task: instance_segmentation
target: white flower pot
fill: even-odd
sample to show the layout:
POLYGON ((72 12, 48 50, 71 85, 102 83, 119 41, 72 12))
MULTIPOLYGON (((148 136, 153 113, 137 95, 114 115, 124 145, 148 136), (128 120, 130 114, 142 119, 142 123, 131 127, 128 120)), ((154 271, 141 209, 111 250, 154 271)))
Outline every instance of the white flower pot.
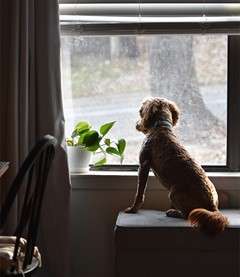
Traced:
POLYGON ((78 146, 67 146, 68 158, 68 160, 70 172, 82 172, 80 173, 88 172, 89 170, 89 164, 91 160, 92 154, 91 152, 85 150, 78 146))

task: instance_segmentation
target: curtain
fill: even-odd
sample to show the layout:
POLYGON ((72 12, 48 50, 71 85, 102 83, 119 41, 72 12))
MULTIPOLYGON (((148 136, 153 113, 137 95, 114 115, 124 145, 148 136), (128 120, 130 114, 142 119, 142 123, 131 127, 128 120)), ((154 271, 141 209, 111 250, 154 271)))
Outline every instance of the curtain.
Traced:
MULTIPOLYGON (((59 33, 58 0, 0 0, 0 160, 10 161, 11 165, 5 177, 1 179, 0 188, 0 202, 4 197, 9 187, 20 166, 30 149, 41 136, 49 133, 58 139, 59 144, 44 200, 39 235, 39 246, 43 260, 43 267, 35 276, 66 277, 69 272, 69 234, 70 224, 69 220, 70 214, 70 187, 66 155, 64 148, 64 122, 61 93, 60 76, 60 40, 59 33)), ((21 202, 21 192, 9 217, 7 232, 11 232, 15 228, 18 216, 18 206, 21 202)))

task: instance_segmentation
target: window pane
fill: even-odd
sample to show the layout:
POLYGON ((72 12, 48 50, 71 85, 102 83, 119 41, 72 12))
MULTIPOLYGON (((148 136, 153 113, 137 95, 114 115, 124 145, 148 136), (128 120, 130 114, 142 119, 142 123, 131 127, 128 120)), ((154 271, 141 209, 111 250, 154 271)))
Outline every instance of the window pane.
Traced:
MULTIPOLYGON (((110 134, 116 138, 124 137, 127 141, 127 146, 124 164, 137 164, 139 151, 143 137, 135 128, 139 106, 144 97, 151 96, 158 96, 165 97, 176 102, 181 109, 181 116, 176 131, 179 138, 195 159, 205 165, 226 165, 227 85, 227 35, 179 35, 123 36, 73 36, 62 35, 62 72, 64 105, 66 122, 66 134, 70 135, 73 127, 79 120, 87 120, 96 128, 107 122, 116 120, 117 122, 110 134)), ((118 159, 109 159, 109 163, 119 163, 118 159)))

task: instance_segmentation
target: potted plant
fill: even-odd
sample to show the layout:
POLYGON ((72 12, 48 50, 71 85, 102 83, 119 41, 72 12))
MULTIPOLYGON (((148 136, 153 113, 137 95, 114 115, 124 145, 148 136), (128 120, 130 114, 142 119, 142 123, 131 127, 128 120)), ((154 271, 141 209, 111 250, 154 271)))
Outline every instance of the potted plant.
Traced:
POLYGON ((99 131, 93 129, 90 123, 86 121, 81 121, 76 124, 70 138, 66 138, 67 145, 68 155, 70 170, 74 172, 84 172, 88 171, 92 153, 97 157, 94 163, 95 166, 99 166, 103 165, 107 163, 107 154, 111 155, 118 156, 122 165, 124 157, 124 153, 126 146, 126 141, 122 138, 115 141, 106 136, 112 128, 116 122, 115 121, 103 124, 99 129, 99 131))

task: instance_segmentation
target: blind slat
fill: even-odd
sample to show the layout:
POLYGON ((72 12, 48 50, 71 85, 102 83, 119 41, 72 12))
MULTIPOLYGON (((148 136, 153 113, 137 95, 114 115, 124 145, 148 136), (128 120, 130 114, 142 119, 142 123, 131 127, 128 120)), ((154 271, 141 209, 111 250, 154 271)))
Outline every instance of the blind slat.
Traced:
POLYGON ((138 16, 139 14, 139 5, 134 3, 120 4, 109 4, 103 3, 105 4, 60 4, 60 14, 63 15, 68 15, 89 16, 123 16, 123 17, 131 15, 132 16, 138 16))
POLYGON ((145 16, 196 16, 194 15, 203 16, 201 15, 210 16, 240 16, 240 3, 223 4, 203 3, 192 4, 186 3, 177 4, 161 3, 154 3, 148 4, 144 3, 138 4, 139 3, 113 4, 60 4, 60 15, 88 15, 115 16, 113 15, 122 16, 134 15, 145 16))
POLYGON ((181 17, 190 16, 233 16, 240 15, 240 4, 188 4, 184 3, 180 4, 166 4, 152 3, 150 4, 140 4, 140 14, 143 16, 159 16, 157 17, 164 16, 183 16, 181 17))
POLYGON ((179 33, 184 33, 193 30, 200 33, 205 32, 240 33, 240 3, 180 3, 176 4, 170 3, 131 3, 116 3, 60 4, 60 20, 65 29, 69 28, 70 24, 81 25, 82 32, 96 28, 96 32, 102 32, 102 30, 110 29, 118 31, 122 30, 139 33, 166 32, 169 28, 169 32, 176 30, 179 33))
POLYGON ((153 3, 157 3, 161 4, 166 3, 177 3, 181 4, 188 3, 194 4, 213 3, 218 3, 216 4, 223 3, 223 4, 234 3, 232 4, 240 3, 240 0, 235 0, 237 1, 231 0, 201 0, 203 1, 197 0, 169 0, 165 1, 157 0, 113 0, 60 0, 59 3, 62 4, 98 4, 102 3, 113 4, 140 3, 145 3, 149 4, 153 3))

